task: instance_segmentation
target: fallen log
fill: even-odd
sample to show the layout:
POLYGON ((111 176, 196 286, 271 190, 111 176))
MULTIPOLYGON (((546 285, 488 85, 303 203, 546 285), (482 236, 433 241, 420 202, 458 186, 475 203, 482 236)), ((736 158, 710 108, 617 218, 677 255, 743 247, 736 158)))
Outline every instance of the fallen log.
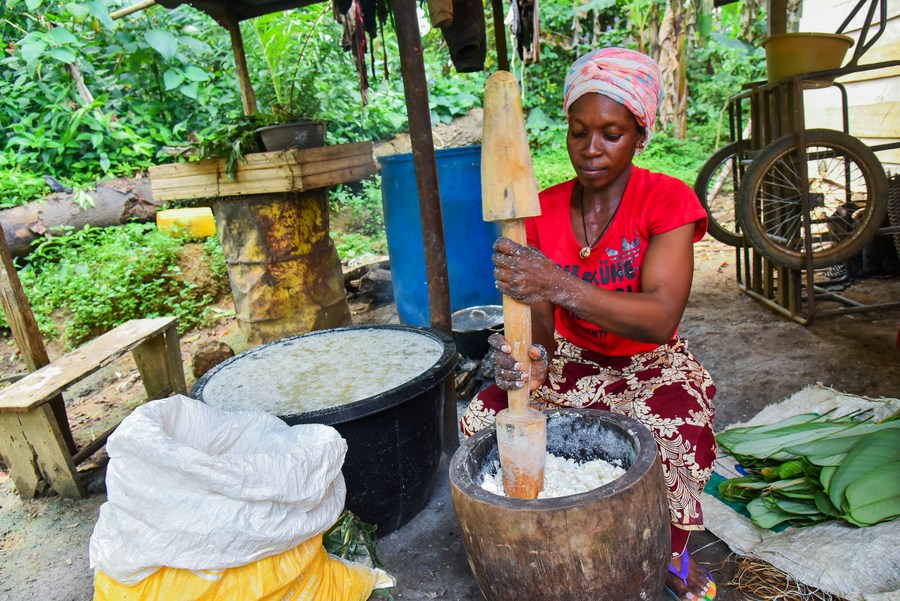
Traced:
POLYGON ((145 174, 135 178, 119 178, 100 182, 87 193, 93 200, 94 206, 83 209, 74 202, 72 193, 56 192, 29 204, 0 211, 0 221, 12 256, 24 256, 30 251, 31 245, 38 238, 62 234, 58 226, 71 226, 75 231, 83 229, 87 225, 94 227, 104 227, 120 225, 130 221, 149 222, 155 220, 156 212, 165 206, 164 202, 154 201, 149 177, 145 174))

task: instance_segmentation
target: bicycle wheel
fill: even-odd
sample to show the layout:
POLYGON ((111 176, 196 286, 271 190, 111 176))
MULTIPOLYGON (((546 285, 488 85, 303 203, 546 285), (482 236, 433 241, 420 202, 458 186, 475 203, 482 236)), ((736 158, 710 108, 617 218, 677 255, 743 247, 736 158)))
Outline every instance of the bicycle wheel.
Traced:
MULTIPOLYGON (((711 236, 717 240, 734 247, 745 247, 746 243, 738 225, 737 202, 737 193, 744 168, 738 157, 739 142, 733 142, 720 149, 702 166, 694 185, 694 190, 708 215, 708 230, 711 236)), ((741 143, 746 147, 748 142, 741 143)))
POLYGON ((806 132, 806 153, 807 181, 800 181, 801 151, 792 134, 778 139, 763 150, 746 171, 739 193, 738 204, 742 225, 754 247, 771 260, 787 267, 800 270, 806 268, 806 239, 801 208, 803 189, 809 192, 810 243, 813 269, 824 268, 846 260, 861 250, 879 228, 885 215, 887 199, 887 180, 881 164, 873 152, 856 138, 835 130, 813 129, 806 132))

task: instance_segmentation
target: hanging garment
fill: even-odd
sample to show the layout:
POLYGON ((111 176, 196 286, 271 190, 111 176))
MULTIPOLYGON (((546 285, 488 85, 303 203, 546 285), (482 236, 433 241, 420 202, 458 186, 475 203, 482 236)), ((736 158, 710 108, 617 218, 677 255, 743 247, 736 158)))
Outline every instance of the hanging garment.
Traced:
POLYGON ((478 72, 483 71, 486 57, 486 27, 482 0, 453 0, 453 21, 451 25, 440 29, 449 48, 451 60, 459 73, 478 72))
POLYGON ((362 104, 365 107, 368 103, 367 91, 369 86, 365 61, 365 55, 367 47, 363 18, 359 4, 354 0, 350 0, 348 9, 346 13, 339 13, 340 8, 338 4, 333 5, 339 10, 335 15, 336 20, 343 25, 343 35, 341 43, 343 49, 352 53, 358 77, 362 104))
POLYGON ((514 20, 510 27, 516 42, 517 54, 524 64, 540 63, 539 40, 540 36, 539 19, 539 9, 538 0, 514 0, 512 8, 514 20))
POLYGON ((450 26, 453 21, 453 0, 427 0, 430 22, 433 28, 440 28, 450 26))

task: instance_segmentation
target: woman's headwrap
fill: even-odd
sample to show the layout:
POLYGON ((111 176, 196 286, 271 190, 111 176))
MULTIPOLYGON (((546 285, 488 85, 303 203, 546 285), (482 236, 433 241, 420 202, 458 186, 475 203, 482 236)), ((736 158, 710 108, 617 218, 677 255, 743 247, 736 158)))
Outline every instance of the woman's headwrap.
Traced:
POLYGON ((652 129, 655 123, 658 106, 663 97, 661 70, 654 60, 639 52, 622 48, 606 48, 585 54, 575 61, 569 69, 565 79, 564 98, 564 109, 567 121, 569 108, 578 98, 588 93, 597 93, 605 95, 628 108, 635 116, 639 125, 644 127, 646 133, 645 146, 650 141, 652 129))

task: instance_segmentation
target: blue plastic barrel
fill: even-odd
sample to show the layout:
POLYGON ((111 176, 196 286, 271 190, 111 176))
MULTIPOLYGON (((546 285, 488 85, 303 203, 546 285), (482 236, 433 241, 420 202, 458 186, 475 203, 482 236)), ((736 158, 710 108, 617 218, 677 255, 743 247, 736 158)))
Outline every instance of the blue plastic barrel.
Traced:
MULTIPOLYGON (((499 224, 483 222, 480 166, 481 146, 470 146, 435 151, 448 269, 451 311, 479 305, 501 304, 502 296, 495 288, 491 259, 493 242, 500 236, 499 224)), ((415 173, 411 153, 381 157, 382 199, 393 287, 399 319, 405 325, 430 326, 430 316, 421 222, 415 173)))

